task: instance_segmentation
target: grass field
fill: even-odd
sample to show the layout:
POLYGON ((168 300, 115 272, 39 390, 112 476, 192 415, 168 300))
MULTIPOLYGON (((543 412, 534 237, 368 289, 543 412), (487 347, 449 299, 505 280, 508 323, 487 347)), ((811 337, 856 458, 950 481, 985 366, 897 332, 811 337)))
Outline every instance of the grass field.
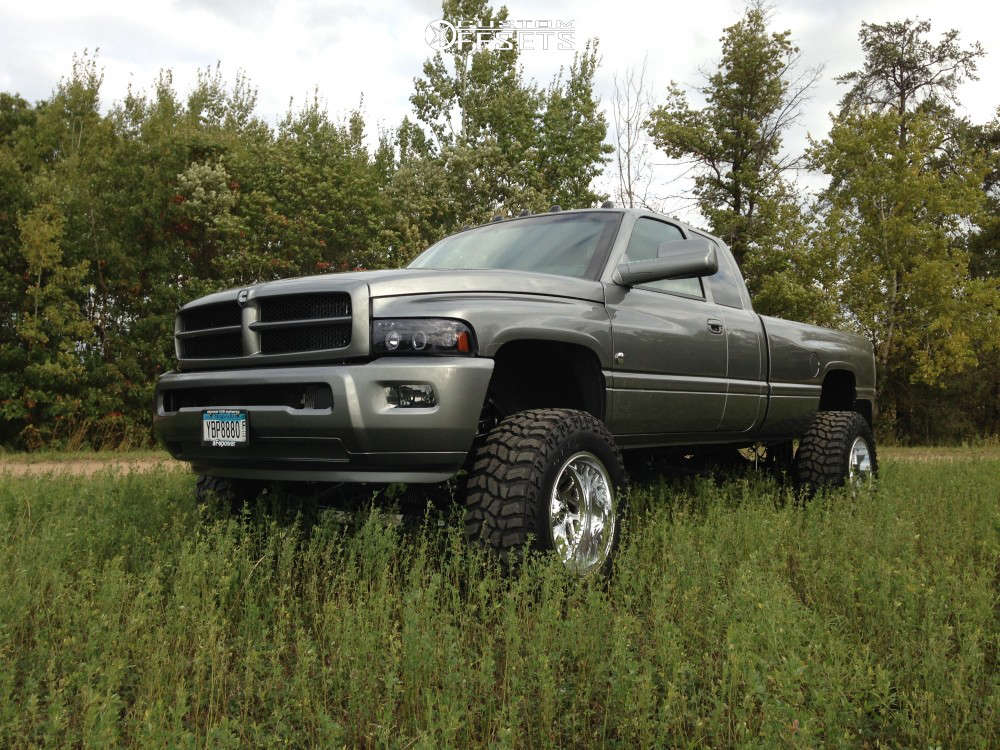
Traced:
POLYGON ((465 747, 700 746, 997 747, 1000 743, 1000 456, 959 450, 942 462, 887 453, 879 489, 853 497, 841 492, 795 508, 778 484, 760 477, 652 482, 634 489, 625 545, 610 583, 573 581, 548 559, 536 559, 510 578, 461 542, 457 519, 432 516, 422 528, 393 527, 377 511, 344 528, 339 514, 300 505, 248 508, 238 519, 192 501, 193 477, 175 470, 86 477, 68 475, 0 477, 0 746, 179 747, 279 746, 465 747))

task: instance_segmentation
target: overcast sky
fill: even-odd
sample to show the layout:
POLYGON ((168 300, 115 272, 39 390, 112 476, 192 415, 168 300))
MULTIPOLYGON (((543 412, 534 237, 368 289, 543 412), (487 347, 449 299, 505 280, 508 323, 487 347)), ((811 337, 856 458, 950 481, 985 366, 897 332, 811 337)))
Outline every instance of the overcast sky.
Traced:
MULTIPOLYGON (((18 93, 32 101, 48 97, 56 82, 70 71, 73 53, 98 47, 104 72, 103 107, 122 97, 129 83, 147 89, 161 68, 172 68, 177 89, 185 94, 199 68, 221 62, 227 80, 242 68, 259 89, 259 112, 273 124, 287 109, 290 97, 301 102, 316 86, 332 113, 339 114, 357 106, 362 96, 369 129, 394 126, 408 110, 412 81, 431 52, 425 41, 426 24, 440 17, 440 4, 431 0, 376 1, 238 0, 162 0, 156 3, 99 1, 0 0, 0 90, 18 93)), ((789 149, 803 146, 807 133, 822 137, 841 92, 832 77, 860 66, 857 32, 862 20, 879 22, 917 16, 931 20, 934 32, 956 27, 964 42, 981 41, 988 54, 980 64, 980 81, 967 83, 961 91, 967 114, 974 122, 990 120, 1000 103, 1000 5, 994 0, 843 0, 784 0, 775 4, 774 28, 790 29, 807 65, 826 66, 798 129, 787 138, 789 149)), ((649 76, 660 92, 671 79, 690 86, 699 83, 698 71, 718 59, 720 30, 738 17, 744 5, 740 0, 688 0, 660 3, 592 0, 530 2, 516 0, 507 3, 511 19, 573 21, 578 48, 590 37, 598 37, 603 60, 596 87, 606 107, 611 98, 613 74, 648 57, 649 76)), ((543 84, 572 59, 572 52, 551 50, 522 53, 526 73, 543 84)), ((684 214, 681 205, 666 203, 664 210, 684 214)))

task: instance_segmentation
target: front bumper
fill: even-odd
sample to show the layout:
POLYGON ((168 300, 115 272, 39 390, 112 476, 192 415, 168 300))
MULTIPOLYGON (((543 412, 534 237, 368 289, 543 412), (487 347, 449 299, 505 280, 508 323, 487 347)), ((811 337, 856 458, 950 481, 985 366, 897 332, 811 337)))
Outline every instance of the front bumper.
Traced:
POLYGON ((157 381, 154 431, 175 458, 190 462, 194 472, 235 478, 313 481, 382 482, 440 482, 452 476, 461 468, 475 437, 494 362, 486 358, 379 358, 367 364, 259 368, 202 372, 167 373, 157 381), (331 408, 295 408, 284 405, 207 404, 165 410, 164 393, 186 389, 215 389, 224 395, 228 388, 301 384, 328 384, 334 400, 331 408), (201 445, 201 410, 216 407, 241 408, 249 413, 249 445, 232 448, 221 448, 201 445), (391 407, 386 398, 386 385, 400 383, 431 384, 437 396, 437 406, 426 408, 391 407))

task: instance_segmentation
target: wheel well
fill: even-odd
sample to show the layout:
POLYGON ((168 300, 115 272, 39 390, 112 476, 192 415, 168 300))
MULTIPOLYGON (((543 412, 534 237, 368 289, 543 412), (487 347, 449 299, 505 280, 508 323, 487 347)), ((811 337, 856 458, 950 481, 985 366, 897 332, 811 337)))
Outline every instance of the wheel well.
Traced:
POLYGON ((491 406, 498 416, 503 417, 529 408, 573 408, 588 412, 599 419, 604 420, 605 402, 605 383, 599 360, 593 351, 584 346, 543 340, 521 340, 504 344, 494 356, 495 364, 487 398, 487 409, 491 406))
POLYGON ((819 411, 853 411, 856 393, 855 386, 855 379, 853 373, 845 370, 832 370, 825 376, 822 386, 819 411))

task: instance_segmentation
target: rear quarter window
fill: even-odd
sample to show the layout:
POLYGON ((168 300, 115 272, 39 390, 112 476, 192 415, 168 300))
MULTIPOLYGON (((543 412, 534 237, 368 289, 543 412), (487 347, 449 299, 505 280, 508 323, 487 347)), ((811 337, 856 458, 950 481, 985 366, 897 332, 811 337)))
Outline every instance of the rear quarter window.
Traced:
POLYGON ((705 278, 711 291, 715 304, 741 309, 744 307, 740 289, 743 282, 742 278, 738 277, 734 262, 716 245, 719 257, 719 267, 718 272, 705 278))

